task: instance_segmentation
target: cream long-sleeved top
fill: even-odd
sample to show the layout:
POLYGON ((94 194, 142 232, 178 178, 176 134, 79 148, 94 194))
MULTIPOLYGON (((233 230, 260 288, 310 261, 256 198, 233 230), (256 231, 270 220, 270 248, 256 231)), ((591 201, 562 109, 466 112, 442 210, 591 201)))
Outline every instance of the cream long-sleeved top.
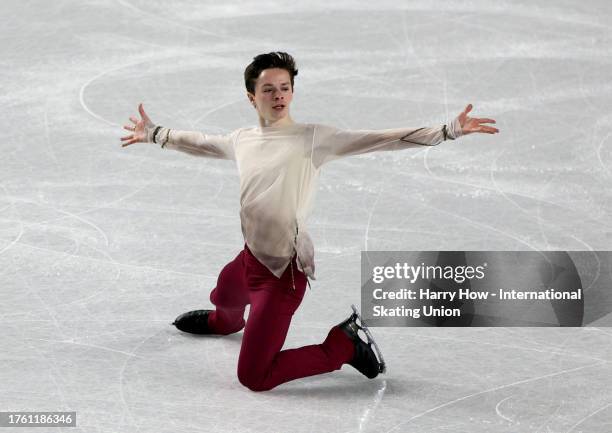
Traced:
POLYGON ((312 208, 320 170, 323 165, 338 158, 376 151, 387 151, 424 146, 434 146, 447 139, 453 140, 461 135, 461 127, 457 116, 448 126, 370 130, 348 130, 320 124, 298 123, 280 127, 252 127, 240 128, 226 134, 214 135, 193 131, 184 131, 155 126, 148 131, 148 141, 158 143, 167 149, 172 149, 198 156, 232 160, 236 161, 240 182, 240 220, 245 243, 258 260, 268 268, 279 279, 296 253, 298 268, 314 280, 314 247, 307 231, 306 222, 312 208), (158 132, 153 138, 154 129, 158 132))

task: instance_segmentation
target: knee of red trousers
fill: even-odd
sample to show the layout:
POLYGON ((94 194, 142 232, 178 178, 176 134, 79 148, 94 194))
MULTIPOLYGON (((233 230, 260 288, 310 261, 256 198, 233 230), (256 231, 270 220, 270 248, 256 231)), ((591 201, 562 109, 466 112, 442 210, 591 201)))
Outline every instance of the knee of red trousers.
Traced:
POLYGON ((265 384, 265 377, 256 375, 252 373, 252 370, 250 370, 246 367, 242 367, 239 364, 237 372, 239 382, 250 390, 256 392, 267 391, 273 388, 273 386, 265 384))
MULTIPOLYGON (((328 360, 331 371, 337 370, 341 369, 342 365, 351 361, 354 355, 354 343, 339 327, 334 326, 329 332, 324 342, 320 345, 328 360)), ((275 387, 266 383, 266 375, 259 373, 246 363, 239 363, 237 370, 238 379, 241 384, 252 391, 258 392, 270 390, 275 387)))
POLYGON ((209 298, 212 304, 221 309, 236 310, 243 308, 249 303, 248 297, 246 294, 238 293, 238 289, 227 291, 221 292, 215 287, 210 293, 209 298))

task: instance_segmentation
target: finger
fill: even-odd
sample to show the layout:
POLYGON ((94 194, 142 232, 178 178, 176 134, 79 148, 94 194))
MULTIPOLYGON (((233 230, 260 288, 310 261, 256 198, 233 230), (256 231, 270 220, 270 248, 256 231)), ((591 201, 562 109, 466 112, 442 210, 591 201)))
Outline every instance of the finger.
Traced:
POLYGON ((472 104, 468 104, 465 109, 464 111, 466 114, 471 111, 473 107, 472 108, 472 104))
POLYGON ((133 126, 125 126, 124 124, 123 128, 129 131, 135 131, 135 127, 133 126))
POLYGON ((129 119, 134 123, 137 124, 138 122, 138 121, 135 117, 131 116, 130 117, 129 119))
POLYGON ((133 133, 132 135, 125 136, 120 138, 123 142, 123 140, 128 140, 134 138, 134 137, 133 133))
POLYGON ((493 119, 485 118, 479 118, 481 119, 477 119, 479 123, 495 123, 497 122, 493 119))
POLYGON ((148 120, 148 116, 145 112, 142 103, 140 103, 138 107, 140 113, 143 119, 148 120))
POLYGON ((499 131, 497 128, 485 126, 483 126, 478 129, 478 132, 491 133, 491 134, 496 133, 500 132, 499 131))
POLYGON ((122 143, 122 147, 125 147, 132 144, 136 143, 138 141, 132 140, 127 142, 123 144, 122 143))

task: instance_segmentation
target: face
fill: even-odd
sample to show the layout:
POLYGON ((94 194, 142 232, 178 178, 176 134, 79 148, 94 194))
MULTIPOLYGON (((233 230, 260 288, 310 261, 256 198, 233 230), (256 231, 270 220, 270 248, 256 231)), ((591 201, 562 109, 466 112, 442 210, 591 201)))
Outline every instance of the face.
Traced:
POLYGON ((289 108, 293 95, 289 72, 284 69, 279 68, 263 69, 256 82, 255 95, 247 91, 249 99, 257 110, 260 117, 269 122, 276 122, 288 116, 289 114, 289 108), (274 108, 280 105, 282 107, 274 108))

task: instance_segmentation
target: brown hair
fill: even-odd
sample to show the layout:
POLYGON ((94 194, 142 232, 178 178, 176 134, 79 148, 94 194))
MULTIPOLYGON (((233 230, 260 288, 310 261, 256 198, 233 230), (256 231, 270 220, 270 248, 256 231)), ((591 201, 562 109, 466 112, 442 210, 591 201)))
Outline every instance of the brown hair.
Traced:
POLYGON ((257 55, 253 60, 246 68, 244 72, 245 85, 247 90, 254 95, 256 81, 262 71, 266 69, 275 68, 279 68, 287 70, 290 76, 292 91, 294 87, 294 77, 298 75, 298 70, 296 67, 294 58, 290 55, 284 52, 271 52, 269 53, 257 55))

